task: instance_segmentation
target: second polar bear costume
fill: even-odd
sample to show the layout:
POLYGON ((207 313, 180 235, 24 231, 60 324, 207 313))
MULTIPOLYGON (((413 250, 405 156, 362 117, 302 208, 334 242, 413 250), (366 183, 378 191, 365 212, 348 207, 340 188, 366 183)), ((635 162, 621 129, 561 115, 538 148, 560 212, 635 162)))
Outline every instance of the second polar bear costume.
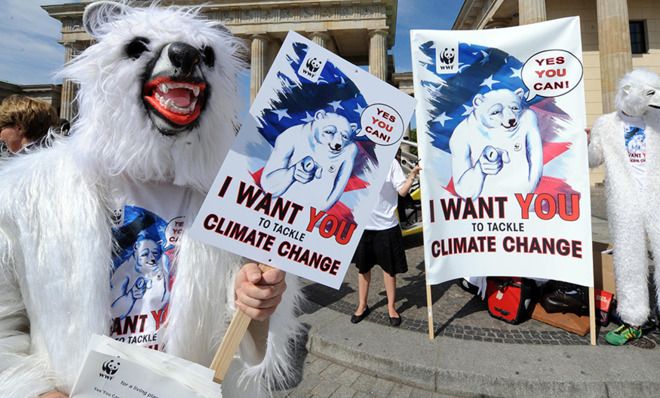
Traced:
MULTIPOLYGON (((220 25, 196 16, 200 9, 151 7, 134 9, 122 3, 94 2, 86 6, 83 18, 85 29, 98 41, 66 66, 63 76, 80 84, 78 102, 80 111, 70 137, 57 140, 52 147, 16 158, 0 166, 0 371, 0 397, 7 398, 35 397, 51 390, 69 392, 83 362, 92 333, 110 335, 119 340, 144 344, 208 366, 234 312, 234 279, 244 261, 240 257, 191 240, 186 232, 234 138, 238 103, 236 85, 242 45, 220 25)), ((286 292, 270 320, 265 346, 255 344, 263 334, 247 334, 223 384, 224 397, 259 397, 274 382, 283 381, 291 370, 290 340, 300 327, 293 313, 300 295, 296 278, 288 275, 286 292)))
MULTIPOLYGON (((648 283, 647 236, 656 259, 660 257, 660 126, 658 121, 660 101, 660 78, 654 73, 643 70, 636 70, 624 76, 620 82, 616 98, 616 111, 602 116, 596 121, 591 132, 589 148, 589 165, 594 167, 604 163, 606 171, 605 182, 609 228, 614 242, 614 260, 618 308, 621 318, 626 324, 638 327, 646 322, 650 313, 648 283)), ((660 272, 656 264, 655 280, 656 290, 660 285, 660 272)))

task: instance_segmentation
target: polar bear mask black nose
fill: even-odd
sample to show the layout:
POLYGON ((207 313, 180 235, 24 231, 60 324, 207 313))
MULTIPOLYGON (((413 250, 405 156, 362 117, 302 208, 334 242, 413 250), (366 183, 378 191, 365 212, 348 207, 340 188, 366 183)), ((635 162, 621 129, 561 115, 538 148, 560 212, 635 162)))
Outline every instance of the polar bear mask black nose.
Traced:
POLYGON ((168 52, 168 56, 173 66, 178 69, 180 76, 186 77, 191 75, 195 66, 200 63, 200 53, 196 48, 186 43, 180 42, 174 42, 169 45, 168 52))

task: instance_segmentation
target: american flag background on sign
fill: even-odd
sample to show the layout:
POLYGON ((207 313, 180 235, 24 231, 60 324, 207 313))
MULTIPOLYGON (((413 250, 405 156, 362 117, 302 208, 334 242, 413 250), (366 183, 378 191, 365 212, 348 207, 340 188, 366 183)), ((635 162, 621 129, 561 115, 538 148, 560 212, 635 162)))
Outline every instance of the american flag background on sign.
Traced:
MULTIPOLYGON (((317 82, 312 82, 297 72, 301 67, 308 50, 307 43, 294 42, 293 47, 294 53, 286 57, 293 73, 286 74, 280 71, 277 75, 281 86, 276 95, 276 99, 270 101, 270 106, 257 113, 257 130, 272 147, 280 134, 291 127, 313 121, 316 112, 322 110, 344 116, 350 123, 356 123, 360 132, 360 117, 363 111, 369 105, 354 82, 338 67, 330 61, 325 63, 317 82)), ((374 149, 375 144, 365 136, 353 137, 359 149, 350 179, 339 201, 329 209, 328 213, 351 222, 355 222, 352 211, 353 207, 365 195, 364 188, 369 186, 371 171, 379 165, 374 149)), ((264 164, 250 171, 256 183, 259 185, 264 164)))
MULTIPOLYGON (((458 73, 440 74, 436 72, 436 48, 432 40, 422 44, 419 48, 422 55, 419 60, 419 66, 427 70, 426 80, 422 79, 421 85, 428 92, 429 110, 428 120, 426 128, 434 148, 450 154, 449 141, 455 129, 472 111, 472 99, 478 94, 483 94, 492 90, 505 89, 511 90, 524 89, 526 98, 528 90, 521 77, 524 62, 502 50, 468 43, 459 43, 458 56, 458 73)), ((560 132, 572 126, 571 120, 568 114, 557 106, 555 99, 537 96, 523 105, 534 111, 537 117, 543 145, 543 175, 534 193, 547 193, 555 195, 560 193, 569 194, 577 192, 561 177, 557 177, 565 173, 565 163, 562 157, 570 147, 570 143, 563 141, 560 132)), ((448 167, 443 180, 443 186, 451 195, 456 195, 450 169, 448 167)))

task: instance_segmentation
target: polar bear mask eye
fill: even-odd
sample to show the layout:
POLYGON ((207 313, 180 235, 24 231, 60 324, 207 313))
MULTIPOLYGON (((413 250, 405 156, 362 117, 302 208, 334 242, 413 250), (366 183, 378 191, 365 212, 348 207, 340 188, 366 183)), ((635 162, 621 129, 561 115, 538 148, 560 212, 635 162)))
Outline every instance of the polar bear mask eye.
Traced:
POLYGON ((136 59, 140 57, 142 53, 143 53, 149 50, 149 45, 150 41, 148 38, 140 37, 136 37, 125 46, 124 50, 127 56, 132 59, 136 59))
POLYGON ((201 49, 202 59, 203 57, 203 62, 210 68, 214 67, 215 61, 215 53, 212 47, 208 46, 203 46, 201 49))

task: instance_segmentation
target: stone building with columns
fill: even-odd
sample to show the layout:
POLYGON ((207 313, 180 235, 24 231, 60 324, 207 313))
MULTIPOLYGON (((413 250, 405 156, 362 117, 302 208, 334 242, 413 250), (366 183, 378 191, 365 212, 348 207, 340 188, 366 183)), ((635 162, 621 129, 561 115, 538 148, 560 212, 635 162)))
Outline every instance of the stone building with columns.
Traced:
POLYGON ((13 84, 5 81, 0 81, 0 101, 11 95, 20 95, 46 102, 55 108, 58 113, 60 113, 61 85, 57 84, 44 84, 22 85, 13 84))
MULTIPOLYGON (((246 40, 247 55, 250 66, 250 98, 254 98, 276 54, 288 31, 295 30, 357 65, 368 65, 371 73, 384 80, 388 80, 390 76, 388 53, 394 42, 398 0, 210 0, 164 0, 161 5, 198 5, 209 18, 222 22, 233 34, 246 40)), ((65 48, 65 61, 68 61, 91 44, 93 39, 82 28, 82 13, 88 0, 83 0, 79 3, 42 6, 50 16, 62 22, 62 35, 61 42, 65 48)), ((61 117, 70 120, 75 113, 75 87, 70 81, 64 81, 61 95, 61 117)))

